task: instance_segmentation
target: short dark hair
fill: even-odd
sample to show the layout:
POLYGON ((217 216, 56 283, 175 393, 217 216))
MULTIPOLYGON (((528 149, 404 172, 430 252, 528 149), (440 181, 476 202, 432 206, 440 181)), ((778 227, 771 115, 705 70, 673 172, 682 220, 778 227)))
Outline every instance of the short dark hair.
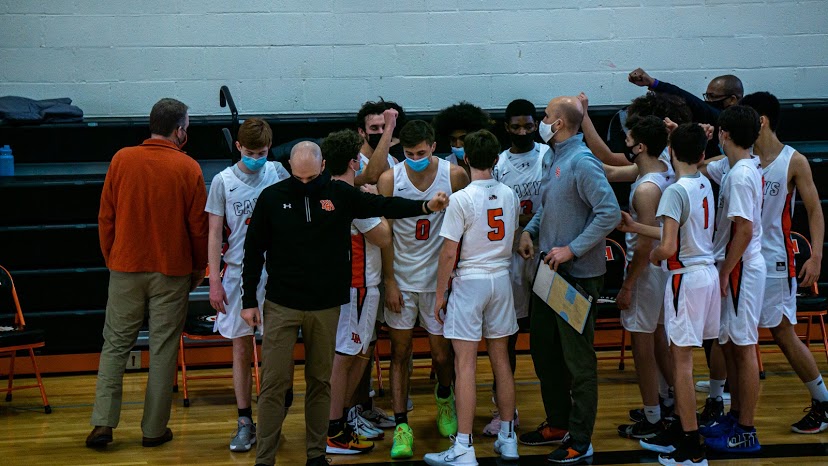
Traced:
POLYGON ((149 119, 149 128, 151 134, 156 134, 167 137, 172 135, 175 130, 180 127, 184 127, 188 110, 187 105, 173 98, 161 98, 152 108, 149 119))
POLYGON ((516 99, 509 103, 505 111, 505 120, 507 124, 510 122, 511 118, 519 116, 530 116, 534 119, 537 119, 537 111, 535 105, 525 99, 516 99))
POLYGON ((479 107, 465 101, 462 101, 457 104, 448 107, 440 111, 434 118, 432 123, 438 137, 442 139, 448 138, 453 131, 460 130, 470 133, 482 129, 488 129, 491 125, 491 120, 488 114, 479 107))
POLYGON ((356 131, 348 129, 330 133, 323 141, 321 145, 321 149, 322 155, 326 162, 326 167, 333 176, 339 176, 345 173, 348 169, 348 164, 353 160, 358 159, 363 140, 356 131))
POLYGON ((668 139, 668 132, 665 124, 662 119, 653 115, 639 118, 637 123, 630 130, 631 138, 637 143, 642 143, 646 145, 648 154, 653 157, 658 157, 667 145, 668 139))
POLYGON ((765 116, 768 120, 770 129, 775 132, 779 123, 780 109, 780 104, 778 99, 772 94, 768 92, 757 92, 745 96, 738 104, 746 106, 754 109, 760 116, 765 116))
POLYGON ((376 102, 372 101, 368 101, 364 103, 358 112, 356 117, 357 123, 357 127, 366 130, 365 119, 371 115, 382 115, 384 111, 388 108, 387 104, 380 96, 380 101, 376 102))
POLYGON ((631 128, 637 124, 637 119, 644 116, 653 115, 662 119, 669 118, 677 124, 688 123, 692 121, 692 113, 686 102, 683 98, 677 96, 661 93, 649 92, 642 96, 635 98, 627 108, 627 114, 626 127, 631 128))
POLYGON ((476 169, 481 170, 492 169, 500 152, 500 143, 496 136, 487 130, 480 130, 467 134, 464 140, 465 158, 470 166, 476 169))
POLYGON ((742 81, 738 77, 734 75, 723 75, 717 77, 712 80, 715 81, 721 81, 724 93, 728 95, 735 95, 740 98, 744 95, 744 89, 742 81))
POLYGON ((401 129, 399 139, 403 148, 413 148, 422 142, 426 142, 429 145, 433 144, 435 140, 434 128, 426 122, 422 120, 413 120, 409 122, 401 129))
POLYGON ((759 115, 753 108, 742 105, 734 105, 726 109, 719 115, 718 124, 721 130, 729 132, 730 137, 737 146, 746 149, 752 146, 758 137, 760 126, 759 115))
POLYGON ((695 164, 699 162, 703 159, 708 140, 705 131, 699 124, 693 123, 685 123, 678 126, 670 135, 670 146, 674 157, 680 161, 689 164, 695 164))

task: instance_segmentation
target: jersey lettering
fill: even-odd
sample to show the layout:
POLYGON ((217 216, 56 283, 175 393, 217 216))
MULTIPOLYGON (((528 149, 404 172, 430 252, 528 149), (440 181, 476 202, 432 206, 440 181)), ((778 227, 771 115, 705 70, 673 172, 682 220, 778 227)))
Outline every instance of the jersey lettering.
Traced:
POLYGON ((505 225, 501 217, 503 216, 503 208, 497 208, 495 209, 489 209, 487 212, 489 225, 493 230, 489 231, 487 236, 490 241, 499 241, 503 239, 505 235, 505 225))
POLYGON ((421 219, 417 221, 415 231, 415 238, 418 240, 428 240, 430 233, 430 219, 421 219))

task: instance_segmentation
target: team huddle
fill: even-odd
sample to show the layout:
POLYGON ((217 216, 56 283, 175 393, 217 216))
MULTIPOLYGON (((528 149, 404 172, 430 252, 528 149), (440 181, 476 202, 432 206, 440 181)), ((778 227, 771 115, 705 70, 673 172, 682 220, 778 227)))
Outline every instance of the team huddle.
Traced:
MULTIPOLYGON (((477 465, 473 443, 478 343, 485 338, 495 382, 491 394, 497 410, 481 433, 495 438, 494 449, 504 460, 518 460, 518 445, 560 444, 548 457, 553 463, 573 463, 593 455, 591 440, 597 408, 596 362, 592 346, 595 306, 583 335, 568 327, 531 289, 537 267, 550 267, 597 299, 605 272, 604 239, 615 227, 626 233, 627 269, 617 301, 623 327, 631 333, 643 408, 631 410, 632 424, 619 426, 618 435, 639 440, 644 448, 658 452, 661 464, 707 464, 705 449, 737 454, 760 450, 754 419, 759 390, 757 357, 758 327, 769 328, 814 400, 806 417, 791 426, 795 433, 817 433, 828 429, 828 394, 813 358, 794 334, 797 289, 812 287, 818 277, 824 226, 816 190, 806 158, 776 138, 780 102, 766 91, 743 96, 739 88, 707 99, 717 121, 701 121, 686 100, 655 91, 635 99, 625 112, 625 152, 612 152, 591 124, 586 96, 556 98, 539 115, 532 103, 519 98, 506 107, 505 128, 512 144, 504 151, 490 129, 490 117, 466 101, 443 110, 431 124, 417 119, 397 126, 404 116, 401 106, 391 102, 366 102, 357 116, 358 131, 333 132, 320 144, 300 142, 291 153, 291 174, 279 162, 266 162, 273 136, 267 122, 252 117, 241 124, 237 144, 242 160, 215 176, 208 196, 211 305, 219 311, 215 329, 234 342, 234 384, 240 417, 229 449, 248 452, 259 439, 257 463, 272 464, 282 420, 290 403, 289 379, 264 372, 258 429, 253 422, 249 370, 257 326, 270 338, 267 272, 263 265, 276 252, 265 245, 264 233, 278 230, 279 215, 265 217, 265 208, 300 216, 309 224, 322 214, 350 215, 350 299, 338 310, 333 362, 328 364, 330 405, 324 403, 324 386, 308 386, 307 402, 319 395, 313 414, 327 414, 327 432, 307 410, 309 460, 312 438, 324 439, 326 454, 369 453, 392 427, 391 459, 413 458, 415 435, 408 421, 413 330, 418 326, 427 331, 436 383, 434 390, 437 432, 453 441, 447 450, 423 457, 430 466, 477 465), (531 328, 530 348, 541 386, 547 421, 520 436, 513 375, 518 330, 531 328), (373 405, 366 382, 378 326, 385 325, 391 341, 391 414, 373 405), (804 200, 815 251, 797 279, 790 222, 796 193, 804 200), (710 373, 709 396, 700 415, 696 410, 692 348, 708 348, 710 373), (629 213, 621 213, 609 182, 630 182, 629 213), (452 152, 446 159, 435 156, 437 141, 448 141, 452 152), (348 213, 325 182, 348 194, 348 213), (301 197, 277 197, 288 186, 303 192, 301 197), (718 155, 710 157, 710 142, 718 142, 718 155)), ((661 84, 638 69, 629 80, 657 91, 661 84)), ((301 325, 307 348, 322 345, 301 325)), ((716 85, 733 87, 730 75, 716 85)))

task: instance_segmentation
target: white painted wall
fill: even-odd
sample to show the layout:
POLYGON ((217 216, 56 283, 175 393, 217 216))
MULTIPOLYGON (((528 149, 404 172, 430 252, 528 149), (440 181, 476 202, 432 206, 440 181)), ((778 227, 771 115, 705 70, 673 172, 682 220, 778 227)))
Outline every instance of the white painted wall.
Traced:
POLYGON ((710 77, 731 72, 743 78, 747 91, 770 90, 782 98, 828 98, 828 1, 672 0, 355 0, 0 0, 0 95, 20 95, 35 98, 70 96, 89 116, 147 115, 152 104, 162 97, 173 96, 190 105, 192 114, 225 113, 218 105, 218 87, 228 84, 242 113, 289 113, 354 112, 363 101, 381 96, 400 102, 408 110, 435 110, 462 99, 490 108, 504 107, 512 98, 523 97, 542 104, 553 96, 587 91, 593 104, 620 104, 642 92, 625 80, 628 72, 640 65, 656 77, 701 95, 710 77))

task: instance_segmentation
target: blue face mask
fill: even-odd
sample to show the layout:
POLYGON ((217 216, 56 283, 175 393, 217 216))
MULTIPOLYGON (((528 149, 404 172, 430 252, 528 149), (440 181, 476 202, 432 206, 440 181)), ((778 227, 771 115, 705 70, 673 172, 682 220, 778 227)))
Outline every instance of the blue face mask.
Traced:
POLYGON ((455 147, 451 146, 451 152, 460 160, 464 160, 465 154, 464 147, 455 147))
POLYGON ((355 176, 358 176, 363 173, 365 165, 363 161, 361 159, 359 162, 359 169, 356 171, 355 176))
POLYGON ((425 157, 421 159, 417 160, 413 160, 407 157, 406 156, 405 162, 410 168, 416 172, 420 172, 424 170, 429 166, 430 162, 430 157, 425 157))
POLYGON ((725 152, 723 147, 721 143, 719 143, 718 146, 719 149, 721 154, 724 155, 725 155, 725 152))
POLYGON ((249 156, 242 155, 241 160, 244 165, 250 170, 256 172, 262 169, 267 161, 267 157, 262 157, 257 159, 249 156))

